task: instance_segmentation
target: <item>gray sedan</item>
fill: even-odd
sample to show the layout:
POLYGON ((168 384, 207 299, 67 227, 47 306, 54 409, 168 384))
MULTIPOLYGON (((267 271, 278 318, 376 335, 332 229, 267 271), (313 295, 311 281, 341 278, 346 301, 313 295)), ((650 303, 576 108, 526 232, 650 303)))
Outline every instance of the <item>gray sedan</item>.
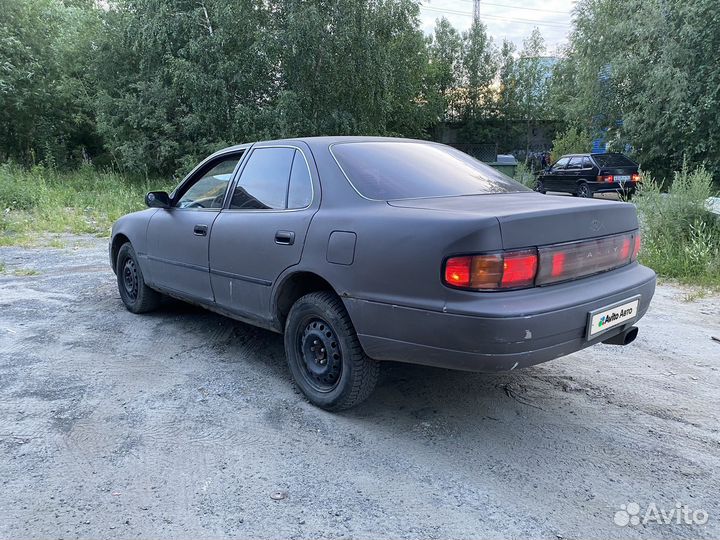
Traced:
POLYGON ((600 342, 625 345, 634 339, 638 331, 634 324, 647 310, 655 289, 655 273, 637 263, 640 240, 635 207, 629 203, 550 197, 532 191, 477 160, 444 145, 413 140, 363 137, 323 137, 261 142, 223 149, 201 162, 172 193, 152 192, 145 197, 149 209, 121 217, 113 226, 109 255, 124 305, 136 314, 157 308, 163 295, 176 297, 242 321, 283 333, 288 362, 296 383, 312 403, 332 411, 351 407, 368 397, 376 383, 380 360, 400 361, 474 371, 510 370, 553 359, 600 342))

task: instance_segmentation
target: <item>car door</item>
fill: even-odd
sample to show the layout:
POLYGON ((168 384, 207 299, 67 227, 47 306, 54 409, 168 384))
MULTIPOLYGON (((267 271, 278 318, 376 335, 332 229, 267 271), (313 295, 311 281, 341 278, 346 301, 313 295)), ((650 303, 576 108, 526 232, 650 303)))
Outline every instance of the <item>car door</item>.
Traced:
POLYGON ((159 209, 150 219, 147 232, 148 265, 151 282, 159 287, 205 303, 213 303, 213 295, 210 281, 208 260, 209 242, 211 229, 223 206, 231 180, 242 156, 242 152, 234 152, 214 159, 203 165, 178 187, 172 198, 171 208, 159 209))
POLYGON ((548 190, 558 190, 562 184, 562 176, 564 173, 565 167, 569 161, 570 158, 564 157, 559 160, 551 167, 550 172, 545 183, 545 188, 548 190))
POLYGON ((582 169, 580 175, 580 179, 584 180, 588 182, 596 182, 596 175, 594 172, 594 167, 592 162, 589 156, 583 156, 582 161, 582 169))
POLYGON ((575 192, 576 190, 577 184, 582 174, 582 156, 571 157, 565 169, 562 184, 562 191, 569 192, 575 192))
POLYGON ((217 304, 233 313, 253 319, 269 320, 272 285, 284 270, 300 261, 306 234, 311 220, 319 205, 319 187, 316 170, 308 148, 299 142, 297 146, 279 145, 255 146, 245 161, 224 209, 216 220, 211 233, 209 253, 211 282, 217 304))

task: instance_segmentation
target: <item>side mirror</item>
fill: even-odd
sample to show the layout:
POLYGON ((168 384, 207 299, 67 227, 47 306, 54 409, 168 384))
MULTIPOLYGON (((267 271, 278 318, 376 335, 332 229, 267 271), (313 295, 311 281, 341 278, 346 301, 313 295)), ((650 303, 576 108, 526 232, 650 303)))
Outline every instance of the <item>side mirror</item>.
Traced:
POLYGON ((145 202, 148 207, 155 208, 169 208, 171 204, 170 198, 167 192, 161 191, 150 191, 145 197, 145 202))

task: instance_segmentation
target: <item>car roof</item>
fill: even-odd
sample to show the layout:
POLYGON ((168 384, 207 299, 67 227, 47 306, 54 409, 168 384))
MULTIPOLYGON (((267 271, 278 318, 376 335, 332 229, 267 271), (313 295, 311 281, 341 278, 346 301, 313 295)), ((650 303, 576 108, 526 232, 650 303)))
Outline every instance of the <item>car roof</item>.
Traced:
POLYGON ((620 152, 602 152, 604 153, 596 152, 591 153, 580 153, 568 154, 562 155, 560 159, 564 158, 581 157, 593 157, 597 156, 618 155, 625 155, 620 152))
POLYGON ((424 144, 440 144, 438 142, 406 138, 373 136, 315 136, 313 137, 300 137, 280 139, 264 140, 241 144, 232 146, 219 150, 216 154, 244 150, 254 146, 291 144, 300 142, 304 142, 310 146, 321 145, 325 145, 329 146, 333 144, 355 142, 404 142, 424 144))

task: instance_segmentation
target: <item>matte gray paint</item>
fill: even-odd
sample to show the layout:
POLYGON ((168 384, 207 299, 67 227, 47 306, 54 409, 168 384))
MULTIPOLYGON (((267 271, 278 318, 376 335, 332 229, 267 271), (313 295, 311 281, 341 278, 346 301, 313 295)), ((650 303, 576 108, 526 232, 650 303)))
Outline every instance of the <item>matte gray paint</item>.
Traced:
MULTIPOLYGON (((441 283, 441 263, 447 256, 535 246, 603 236, 638 228, 636 210, 632 204, 586 199, 556 198, 531 192, 393 201, 370 201, 356 193, 330 152, 332 143, 388 139, 361 137, 323 137, 257 143, 261 146, 287 145, 301 149, 310 166, 314 197, 309 209, 280 211, 227 209, 217 212, 182 210, 189 217, 173 218, 173 210, 155 209, 123 216, 113 227, 113 238, 120 233, 130 239, 137 251, 154 258, 139 261, 152 286, 236 318, 283 331, 276 307, 284 282, 298 272, 309 272, 326 280, 343 299, 366 351, 373 357, 475 370, 509 369, 516 363, 527 365, 569 353, 588 345, 578 334, 585 328, 587 312, 635 294, 642 294, 641 314, 646 310, 654 291, 655 273, 635 263, 614 271, 564 284, 507 292, 474 292, 448 288, 441 283), (209 227, 206 248, 192 236, 191 223, 206 221, 209 227), (205 252, 207 272, 165 264, 157 265, 155 257, 200 266, 205 252), (276 245, 274 235, 279 230, 296 232, 293 245, 276 245), (178 227, 161 234, 153 230, 156 223, 163 227, 174 220, 178 227), (350 237, 336 232, 355 234, 351 258, 350 237)), ((252 146, 245 145, 221 151, 197 166, 196 171, 213 158, 252 146)))

